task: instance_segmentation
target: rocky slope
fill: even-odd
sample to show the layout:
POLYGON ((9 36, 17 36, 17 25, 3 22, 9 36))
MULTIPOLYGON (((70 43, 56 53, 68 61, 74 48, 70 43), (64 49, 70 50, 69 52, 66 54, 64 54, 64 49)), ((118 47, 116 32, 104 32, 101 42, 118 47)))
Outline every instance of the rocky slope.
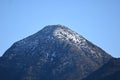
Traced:
POLYGON ((104 64, 108 62, 112 57, 100 48, 90 42, 80 35, 66 27, 61 25, 51 25, 47 26, 38 32, 28 37, 13 44, 4 54, 0 59, 0 80, 81 80, 87 76, 91 73, 96 70, 104 64))
POLYGON ((115 59, 111 59, 109 62, 102 66, 102 67, 91 74, 86 78, 83 80, 120 80, 120 58, 113 58, 115 59))

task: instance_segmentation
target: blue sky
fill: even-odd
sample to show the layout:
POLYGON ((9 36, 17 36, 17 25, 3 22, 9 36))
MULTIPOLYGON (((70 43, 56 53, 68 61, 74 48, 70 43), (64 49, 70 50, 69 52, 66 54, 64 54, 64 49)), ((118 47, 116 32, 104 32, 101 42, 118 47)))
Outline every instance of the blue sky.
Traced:
POLYGON ((38 31, 44 27, 44 26, 52 24, 61 24, 67 26, 73 30, 80 34, 93 43, 97 45, 110 54, 115 57, 120 57, 120 31, 120 0, 0 0, 0 55, 2 55, 13 43, 30 35, 38 31))

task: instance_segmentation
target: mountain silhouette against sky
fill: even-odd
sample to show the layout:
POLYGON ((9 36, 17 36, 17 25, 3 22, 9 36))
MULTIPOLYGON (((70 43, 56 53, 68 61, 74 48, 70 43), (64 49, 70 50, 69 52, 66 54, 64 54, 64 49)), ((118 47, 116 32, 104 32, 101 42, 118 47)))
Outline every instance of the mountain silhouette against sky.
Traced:
POLYGON ((81 80, 89 75, 111 60, 113 57, 100 48, 89 41, 82 36, 68 28, 62 25, 48 25, 41 30, 34 34, 17 42, 14 43, 3 55, 0 59, 0 80, 81 80))

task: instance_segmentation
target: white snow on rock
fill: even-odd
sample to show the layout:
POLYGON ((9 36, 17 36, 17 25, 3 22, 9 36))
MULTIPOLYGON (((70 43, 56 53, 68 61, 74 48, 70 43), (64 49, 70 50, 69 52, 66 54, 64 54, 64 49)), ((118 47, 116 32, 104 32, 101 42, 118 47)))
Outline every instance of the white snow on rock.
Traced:
POLYGON ((82 45, 80 46, 85 45, 86 41, 83 37, 73 31, 69 29, 67 29, 64 27, 65 28, 60 27, 56 27, 58 28, 54 31, 53 35, 54 33, 54 36, 62 40, 67 41, 75 45, 79 46, 82 45))
MULTIPOLYGON (((84 50, 87 49, 86 51, 91 52, 93 56, 94 55, 96 54, 96 49, 95 49, 89 46, 88 41, 83 37, 70 29, 64 26, 60 25, 50 25, 48 26, 47 26, 40 31, 33 35, 17 42, 15 45, 16 46, 18 46, 12 50, 15 52, 18 52, 19 54, 24 53, 32 52, 31 55, 33 55, 36 53, 34 52, 36 48, 40 46, 42 50, 41 49, 41 53, 46 53, 46 59, 45 57, 46 61, 49 57, 51 57, 51 61, 53 61, 53 57, 56 57, 56 53, 54 51, 54 53, 50 55, 44 51, 43 51, 46 46, 41 46, 40 43, 40 42, 44 42, 42 43, 41 44, 46 44, 50 45, 48 44, 50 40, 51 41, 54 43, 54 40, 55 42, 58 38, 60 41, 64 41, 69 43, 70 44, 74 45, 80 49, 83 48, 84 50), (21 49, 22 49, 22 51, 18 51, 21 49)), ((16 55, 14 53, 8 58, 11 59, 16 55)), ((98 55, 95 56, 99 56, 101 55, 99 52, 98 55)))

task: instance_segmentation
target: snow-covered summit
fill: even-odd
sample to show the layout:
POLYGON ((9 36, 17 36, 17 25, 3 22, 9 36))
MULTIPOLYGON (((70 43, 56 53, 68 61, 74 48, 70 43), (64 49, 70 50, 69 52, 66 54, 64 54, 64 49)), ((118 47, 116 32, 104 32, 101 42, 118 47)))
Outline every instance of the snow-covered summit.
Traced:
POLYGON ((54 36, 55 36, 60 39, 63 40, 69 41, 70 42, 74 44, 82 44, 80 43, 85 42, 85 39, 80 35, 66 27, 58 27, 54 32, 54 36))
POLYGON ((82 37, 82 36, 68 28, 68 27, 58 24, 59 25, 49 25, 44 28, 40 31, 42 31, 42 33, 47 34, 46 36, 53 39, 53 36, 59 39, 60 40, 69 42, 75 45, 84 45, 85 41, 86 41, 85 38, 82 37))

